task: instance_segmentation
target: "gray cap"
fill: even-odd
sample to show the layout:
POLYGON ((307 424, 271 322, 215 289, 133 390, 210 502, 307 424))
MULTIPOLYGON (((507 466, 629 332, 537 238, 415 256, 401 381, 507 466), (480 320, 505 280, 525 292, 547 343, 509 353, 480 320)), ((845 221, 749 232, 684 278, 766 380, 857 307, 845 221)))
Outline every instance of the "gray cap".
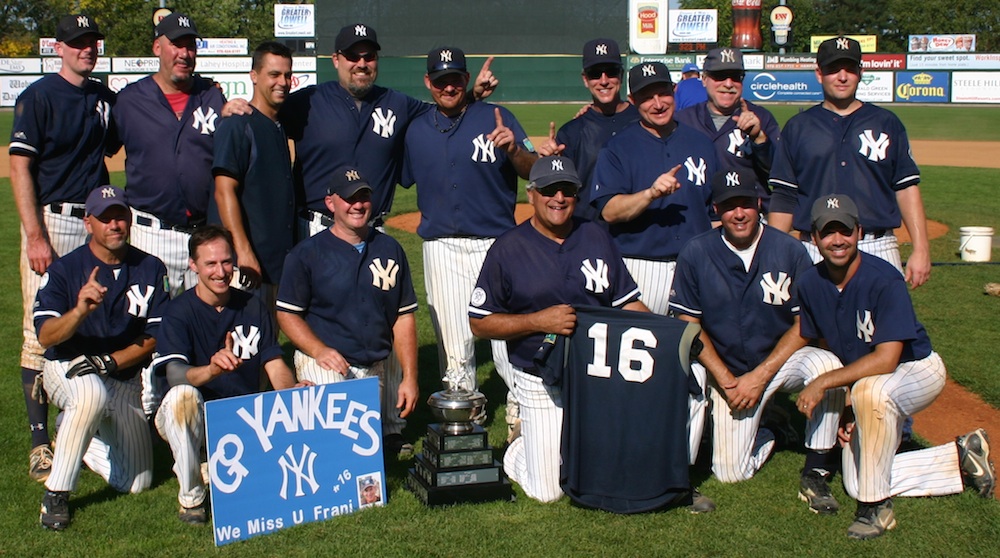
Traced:
POLYGON ((126 198, 126 191, 110 185, 103 185, 91 191, 85 202, 85 211, 86 215, 93 215, 100 216, 111 207, 118 206, 129 209, 126 198))
POLYGON ((581 183, 573 161, 567 157, 561 156, 540 157, 533 165, 530 171, 528 187, 532 189, 542 188, 557 183, 570 183, 580 187, 581 183))
POLYGON ((829 224, 835 222, 840 223, 852 229, 859 224, 858 209, 854 201, 845 194, 830 194, 817 199, 814 203, 811 210, 812 227, 814 231, 821 231, 829 224))

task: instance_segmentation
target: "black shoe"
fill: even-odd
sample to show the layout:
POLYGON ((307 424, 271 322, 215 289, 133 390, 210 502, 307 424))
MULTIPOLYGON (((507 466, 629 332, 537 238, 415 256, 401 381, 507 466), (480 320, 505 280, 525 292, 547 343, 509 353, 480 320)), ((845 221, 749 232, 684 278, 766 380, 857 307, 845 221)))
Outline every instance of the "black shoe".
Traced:
POLYGON ((414 450, 413 444, 409 442, 399 433, 394 433, 384 436, 383 441, 384 453, 385 457, 396 456, 405 459, 413 456, 414 450))
POLYGON ((829 475, 825 474, 819 470, 815 469, 811 469, 803 474, 800 479, 800 485, 799 498, 808 503, 811 512, 824 515, 831 515, 836 514, 839 509, 839 505, 833 496, 830 488, 828 482, 829 475))
POLYGON ((70 516, 68 503, 69 495, 69 491, 62 491, 56 492, 47 490, 44 497, 41 505, 40 518, 41 525, 45 528, 57 531, 61 531, 68 527, 70 520, 70 516))

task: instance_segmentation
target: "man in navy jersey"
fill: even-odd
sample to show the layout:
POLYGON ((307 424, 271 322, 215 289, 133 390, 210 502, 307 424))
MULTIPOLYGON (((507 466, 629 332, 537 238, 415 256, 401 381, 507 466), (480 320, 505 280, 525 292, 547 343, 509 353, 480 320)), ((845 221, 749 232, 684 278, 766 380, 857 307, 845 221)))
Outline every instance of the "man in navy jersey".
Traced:
POLYGON ((169 303, 157 336, 156 385, 163 398, 155 417, 155 424, 159 433, 170 445, 175 463, 174 468, 179 484, 180 520, 194 525, 207 522, 206 489, 201 475, 200 456, 205 444, 204 405, 207 401, 259 392, 262 369, 276 390, 295 386, 295 377, 283 360, 270 310, 260 298, 229 286, 234 270, 232 239, 228 231, 218 226, 205 226, 194 232, 189 242, 190 266, 199 278, 196 285, 169 303))
POLYGON ((768 221, 779 230, 798 232, 816 262, 821 259, 815 246, 810 243, 809 210, 815 200, 833 192, 851 195, 858 205, 864 235, 859 244, 858 249, 888 261, 904 274, 894 229, 904 223, 912 240, 913 250, 906 264, 905 278, 915 288, 926 282, 931 270, 925 213, 919 186, 920 174, 911 154, 905 127, 893 113, 857 99, 856 94, 862 74, 860 44, 852 38, 838 37, 822 42, 818 50, 816 76, 823 88, 824 102, 792 117, 786 124, 772 165, 770 182, 774 192, 768 221))
POLYGON ((709 180, 717 169, 715 148, 704 135, 674 119, 673 84, 666 66, 658 62, 636 65, 629 71, 630 99, 639 110, 640 120, 615 136, 600 153, 595 169, 591 202, 606 222, 643 294, 643 302, 656 314, 666 314, 668 295, 676 258, 682 246, 692 237, 712 227, 709 180))
POLYGON ((264 42, 254 50, 250 75, 254 87, 250 114, 226 118, 221 121, 216 132, 213 169, 215 180, 215 194, 210 203, 210 220, 219 221, 232 233, 241 287, 252 289, 265 285, 260 293, 268 304, 272 304, 286 254, 295 242, 295 195, 287 137, 275 118, 291 87, 292 69, 292 54, 288 47, 276 42, 264 42))
MULTIPOLYGON (((752 169, 731 169, 717 172, 712 179, 714 209, 721 219, 721 230, 711 230, 692 239, 680 253, 670 299, 671 311, 683 320, 701 324, 703 349, 693 367, 701 369, 694 375, 702 379, 709 372, 708 390, 713 428, 713 472, 720 481, 730 483, 750 479, 769 458, 775 446, 774 432, 760 426, 765 407, 777 391, 797 392, 824 373, 842 365, 832 353, 806 345, 799 335, 798 278, 813 266, 800 241, 760 223, 760 186, 752 169)), ((806 465, 802 474, 800 495, 816 513, 836 513, 838 506, 828 486, 828 477, 837 467, 830 450, 836 445, 838 423, 845 396, 844 390, 829 390, 806 427, 806 465)))
POLYGON ((127 244, 131 218, 124 192, 110 185, 95 188, 86 199, 84 224, 90 237, 88 243, 54 261, 42 279, 35 304, 34 317, 38 340, 45 349, 44 386, 50 401, 64 411, 40 516, 41 524, 48 529, 63 530, 70 524, 69 493, 75 489, 83 463, 103 477, 116 491, 137 493, 149 487, 152 477, 152 446, 148 424, 140 403, 141 383, 137 373, 148 362, 156 344, 154 337, 168 299, 165 287, 165 268, 160 260, 127 244))
POLYGON ((616 246, 601 227, 591 222, 572 218, 580 183, 571 159, 559 156, 541 158, 532 166, 528 187, 528 198, 535 212, 532 218, 499 237, 488 253, 468 306, 469 323, 474 334, 479 337, 506 341, 512 371, 505 379, 520 405, 520 435, 509 445, 504 457, 505 472, 522 486, 528 496, 544 502, 556 501, 562 494, 559 481, 562 404, 559 388, 544 384, 532 360, 547 334, 568 335, 574 330, 576 319, 573 303, 648 311, 639 300, 639 290, 626 269, 616 246))
POLYGON ((104 38, 95 21, 86 14, 62 16, 56 30, 56 51, 62 63, 59 73, 45 76, 27 88, 17 99, 9 147, 11 184, 21 224, 21 254, 20 269, 22 289, 24 341, 21 352, 21 375, 32 443, 29 459, 29 477, 43 483, 50 472, 52 455, 47 428, 48 408, 40 382, 44 361, 42 347, 38 344, 32 319, 32 310, 40 279, 53 260, 85 244, 84 201, 91 190, 109 181, 104 159, 106 153, 117 149, 112 116, 115 95, 99 82, 89 79, 98 59, 97 42, 104 38))
POLYGON ((295 346, 294 365, 299 378, 321 384, 332 383, 354 378, 377 376, 380 380, 382 423, 387 456, 412 451, 412 446, 402 439, 400 422, 385 419, 393 413, 405 418, 415 408, 418 396, 417 375, 417 340, 415 314, 417 303, 406 255, 397 241, 369 225, 372 211, 372 188, 356 168, 342 167, 333 172, 325 202, 336 219, 330 228, 299 243, 287 256, 276 302, 278 324, 295 346), (385 386, 395 384, 387 379, 386 360, 393 349, 402 369, 402 378, 394 392, 385 386))
POLYGON ((858 502, 855 520, 846 533, 853 539, 877 538, 896 525, 891 497, 932 496, 961 493, 965 485, 973 487, 981 497, 992 498, 997 478, 986 432, 980 428, 940 446, 897 454, 904 419, 930 405, 944 388, 947 373, 941 357, 934 351, 923 325, 917 320, 902 274, 883 259, 860 251, 858 245, 863 235, 858 207, 848 195, 830 194, 818 198, 811 207, 812 239, 825 259, 800 277, 801 337, 824 341, 845 365, 819 377, 799 393, 797 404, 804 416, 812 417, 827 390, 850 387, 851 408, 840 437, 844 443, 843 475, 846 492, 858 502))

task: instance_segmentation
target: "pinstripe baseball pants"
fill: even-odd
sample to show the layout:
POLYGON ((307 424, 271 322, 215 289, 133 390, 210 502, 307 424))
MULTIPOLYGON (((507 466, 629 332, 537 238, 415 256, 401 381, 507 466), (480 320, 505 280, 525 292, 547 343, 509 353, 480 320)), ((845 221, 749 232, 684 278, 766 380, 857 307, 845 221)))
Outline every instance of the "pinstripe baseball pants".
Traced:
POLYGON ((560 388, 543 384, 541 378, 527 373, 511 364, 508 386, 520 405, 521 435, 510 443, 503 457, 504 470, 510 478, 519 484, 528 496, 543 502, 554 502, 563 495, 559 482, 561 459, 560 452, 563 411, 560 388))
POLYGON ((658 261, 624 257, 623 261, 638 286, 641 293, 640 299, 654 314, 666 315, 668 311, 668 299, 676 266, 676 261, 658 261))
POLYGON ((178 479, 179 487, 178 500, 181 506, 188 508, 197 507, 205 501, 206 489, 201 473, 201 455, 206 443, 205 436, 204 400, 199 390, 193 385, 177 385, 170 388, 164 396, 155 417, 155 425, 161 437, 169 444, 174 460, 173 470, 178 479))
POLYGON ((157 257, 163 262, 167 270, 167 275, 169 283, 169 290, 171 297, 175 297, 197 284, 197 274, 189 269, 189 254, 188 243, 191 235, 185 232, 162 228, 160 219, 154 215, 132 208, 132 224, 130 234, 130 245, 157 257), (148 225, 139 224, 139 219, 152 224, 148 225))
MULTIPOLYGON (((389 371, 389 359, 376 362, 369 366, 363 366, 351 365, 347 376, 323 368, 316 363, 315 359, 296 349, 293 356, 293 360, 297 378, 301 380, 309 380, 318 385, 336 383, 352 379, 371 377, 377 377, 379 381, 380 402, 383 436, 401 433, 405 423, 405 419, 399 419, 399 410, 395 407, 398 395, 399 381, 395 382, 395 388, 391 389, 386 379, 387 371, 389 371), (394 416, 396 420, 390 420, 394 416)), ((397 364, 399 360, 393 359, 397 364)))

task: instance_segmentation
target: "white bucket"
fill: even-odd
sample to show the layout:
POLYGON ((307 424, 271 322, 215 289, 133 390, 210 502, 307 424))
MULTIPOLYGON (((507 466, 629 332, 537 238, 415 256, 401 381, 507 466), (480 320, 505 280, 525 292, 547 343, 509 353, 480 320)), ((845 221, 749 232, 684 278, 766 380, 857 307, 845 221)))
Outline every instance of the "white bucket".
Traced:
POLYGON ((989 262, 991 258, 992 238, 994 231, 993 227, 971 226, 960 227, 960 245, 959 249, 962 261, 979 262, 989 262))

